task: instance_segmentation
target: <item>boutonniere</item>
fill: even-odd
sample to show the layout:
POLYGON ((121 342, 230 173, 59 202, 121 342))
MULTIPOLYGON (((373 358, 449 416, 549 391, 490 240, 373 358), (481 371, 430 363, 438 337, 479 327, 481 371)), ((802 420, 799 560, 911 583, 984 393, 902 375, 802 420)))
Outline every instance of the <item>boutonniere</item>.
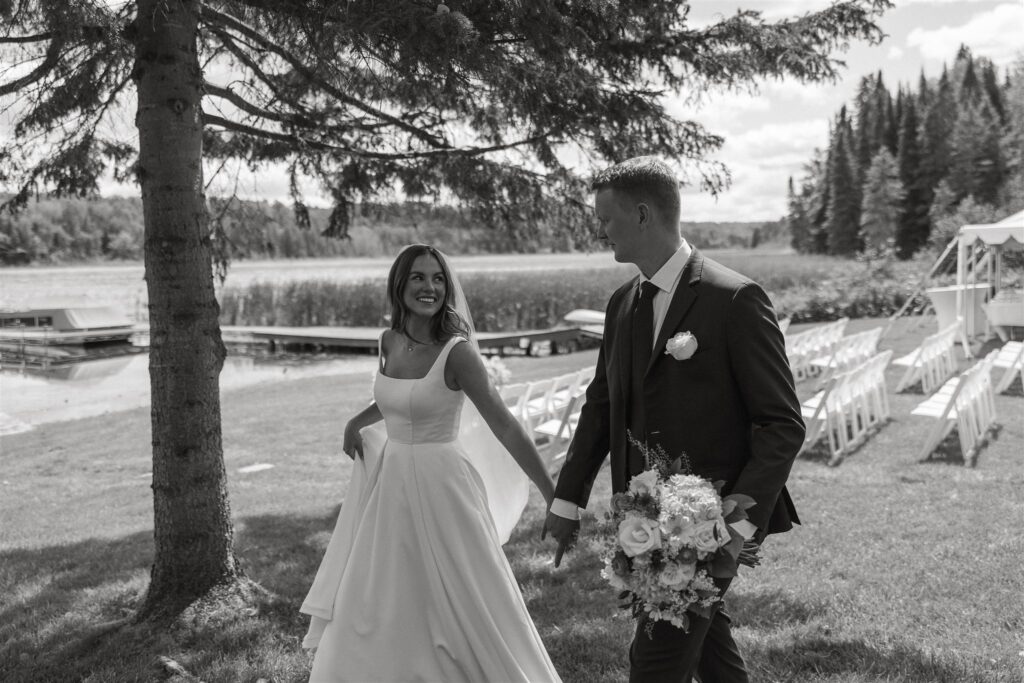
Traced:
POLYGON ((665 354, 670 356, 679 361, 686 360, 692 357, 697 350, 698 344, 696 337, 688 331, 684 331, 676 334, 666 342, 665 354))

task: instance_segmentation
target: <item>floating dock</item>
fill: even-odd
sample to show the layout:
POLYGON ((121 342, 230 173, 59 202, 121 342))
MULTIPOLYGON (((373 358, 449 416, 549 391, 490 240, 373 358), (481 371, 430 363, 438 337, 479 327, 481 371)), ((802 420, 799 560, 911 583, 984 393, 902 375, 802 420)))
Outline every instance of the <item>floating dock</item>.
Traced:
MULTIPOLYGON (((301 345, 350 350, 354 352, 377 353, 379 336, 385 328, 373 327, 293 327, 221 326, 222 336, 226 344, 266 344, 273 350, 280 346, 301 345)), ((578 350, 582 339, 590 337, 587 332, 577 326, 567 326, 547 329, 509 332, 477 332, 476 337, 482 352, 494 355, 539 355, 543 353, 566 353, 578 350)))

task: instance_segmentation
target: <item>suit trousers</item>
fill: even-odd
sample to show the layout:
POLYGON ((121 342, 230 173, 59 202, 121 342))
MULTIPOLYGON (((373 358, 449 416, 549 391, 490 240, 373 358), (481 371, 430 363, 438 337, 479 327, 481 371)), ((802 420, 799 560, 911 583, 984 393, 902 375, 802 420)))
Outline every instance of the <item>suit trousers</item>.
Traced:
MULTIPOLYGON (((748 683, 748 677, 742 657, 731 633, 730 620, 720 601, 709 619, 690 613, 690 629, 688 633, 664 621, 654 621, 650 637, 647 632, 649 620, 645 615, 638 620, 636 632, 630 650, 630 683, 691 683, 695 675, 701 683, 748 683)), ((715 579, 723 597, 732 579, 715 579)))

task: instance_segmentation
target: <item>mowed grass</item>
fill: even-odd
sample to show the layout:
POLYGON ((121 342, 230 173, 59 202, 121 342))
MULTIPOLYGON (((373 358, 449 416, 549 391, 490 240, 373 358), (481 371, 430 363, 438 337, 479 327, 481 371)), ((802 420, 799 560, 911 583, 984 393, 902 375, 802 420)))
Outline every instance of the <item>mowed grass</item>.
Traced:
MULTIPOLYGON (((159 661, 168 658, 202 681, 306 681, 309 662, 299 646, 307 619, 297 611, 317 567, 345 493, 350 465, 339 449, 344 420, 368 399, 370 376, 361 375, 298 380, 248 388, 224 394, 224 443, 236 529, 236 550, 248 574, 268 591, 251 609, 225 615, 192 615, 175 628, 148 630, 124 625, 146 585, 152 550, 148 411, 144 409, 45 426, 0 441, 0 681, 177 681, 159 661), (261 462, 275 468, 243 475, 238 468, 261 462)), ((813 681, 1020 682, 1024 626, 1022 570, 1024 400, 1018 383, 1011 394, 996 397, 1001 426, 972 469, 964 466, 953 438, 930 461, 919 462, 918 449, 931 423, 909 414, 921 394, 891 394, 893 420, 839 466, 829 468, 821 451, 797 461, 789 485, 804 523, 791 533, 769 537, 761 568, 742 572, 729 594, 728 608, 754 681, 813 681)), ((616 609, 614 592, 599 577, 599 556, 586 537, 559 570, 551 565, 551 543, 539 541, 544 506, 536 493, 506 550, 542 636, 564 680, 595 683, 625 680, 632 623, 616 609)), ((515 379, 539 378, 596 362, 596 351, 507 362, 515 379)), ((937 327, 933 317, 902 319, 881 345, 902 355, 937 327)), ((602 472, 593 495, 592 514, 600 514, 609 495, 608 476, 602 472)), ((849 333, 885 323, 877 320, 855 320, 849 333)), ((803 399, 813 392, 812 381, 797 386, 803 399)), ((898 380, 898 370, 889 369, 890 387, 898 380)))

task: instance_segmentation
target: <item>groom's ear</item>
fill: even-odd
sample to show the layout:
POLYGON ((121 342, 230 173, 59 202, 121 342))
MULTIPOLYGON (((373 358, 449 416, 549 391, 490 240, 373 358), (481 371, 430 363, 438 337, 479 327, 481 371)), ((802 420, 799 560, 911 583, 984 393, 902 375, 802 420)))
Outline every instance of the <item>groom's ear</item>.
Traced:
POLYGON ((641 202, 636 205, 636 209, 638 216, 638 224, 641 229, 645 229, 650 226, 651 216, 651 211, 650 206, 646 203, 641 202))

